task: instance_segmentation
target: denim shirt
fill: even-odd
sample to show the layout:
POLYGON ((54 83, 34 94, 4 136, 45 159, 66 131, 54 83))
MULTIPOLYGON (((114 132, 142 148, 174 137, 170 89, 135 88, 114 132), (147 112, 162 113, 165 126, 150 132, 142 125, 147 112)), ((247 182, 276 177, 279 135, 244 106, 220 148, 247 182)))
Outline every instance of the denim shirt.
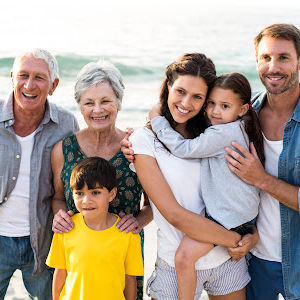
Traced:
MULTIPOLYGON (((289 208, 280 202, 281 232, 282 262, 283 279, 286 299, 290 300, 300 298, 300 217, 299 212, 289 208)), ((283 149, 279 157, 278 170, 278 178, 295 186, 300 186, 300 97, 298 103, 291 117, 285 125, 283 137, 283 149)), ((259 113, 263 103, 267 99, 265 91, 254 96, 253 101, 253 108, 259 113)), ((298 191, 298 202, 300 208, 300 188, 298 191)))
MULTIPOLYGON (((35 261, 34 274, 41 272, 46 268, 45 262, 49 250, 52 237, 52 222, 53 216, 51 206, 51 200, 54 193, 52 182, 51 159, 51 152, 54 145, 64 137, 71 134, 79 129, 76 119, 72 114, 61 108, 47 101, 44 117, 36 131, 31 157, 30 170, 30 199, 29 203, 30 239, 35 261)), ((10 195, 15 186, 19 172, 20 165, 21 147, 17 139, 12 126, 14 124, 13 105, 13 95, 12 93, 6 102, 0 100, 0 205, 9 200, 10 195)))

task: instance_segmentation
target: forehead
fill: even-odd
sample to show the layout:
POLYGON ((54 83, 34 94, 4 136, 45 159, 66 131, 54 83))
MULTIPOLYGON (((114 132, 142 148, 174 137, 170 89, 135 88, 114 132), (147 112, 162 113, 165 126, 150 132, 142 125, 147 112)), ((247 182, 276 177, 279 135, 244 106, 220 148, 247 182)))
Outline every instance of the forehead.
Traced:
POLYGON ((21 71, 28 72, 32 72, 36 73, 43 74, 50 76, 49 66, 48 65, 46 61, 40 58, 38 58, 30 56, 23 56, 16 61, 13 72, 17 73, 21 71))
POLYGON ((208 87, 205 81, 202 77, 200 77, 189 75, 181 75, 174 81, 173 85, 182 87, 189 91, 196 93, 206 93, 208 87))
POLYGON ((258 45, 257 51, 257 55, 258 57, 263 54, 267 54, 274 55, 283 54, 283 53, 292 55, 297 56, 297 54, 295 46, 293 41, 291 40, 281 39, 269 37, 263 37, 258 45))
POLYGON ((219 87, 214 87, 211 91, 208 98, 217 102, 236 103, 240 103, 240 98, 239 94, 236 93, 230 89, 226 89, 219 87))

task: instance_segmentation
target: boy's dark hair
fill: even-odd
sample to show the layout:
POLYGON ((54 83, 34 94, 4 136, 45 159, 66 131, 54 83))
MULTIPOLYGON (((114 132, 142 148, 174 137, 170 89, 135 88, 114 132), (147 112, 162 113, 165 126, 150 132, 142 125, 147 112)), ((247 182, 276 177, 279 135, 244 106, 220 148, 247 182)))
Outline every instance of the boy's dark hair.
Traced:
POLYGON ((105 188, 110 191, 115 187, 117 187, 116 174, 115 168, 107 161, 105 159, 98 157, 88 157, 81 161, 78 165, 73 168, 71 175, 70 182, 70 186, 71 190, 81 190, 85 184, 88 186, 88 189, 92 189, 96 187, 105 188))
POLYGON ((253 143, 257 151, 258 156, 263 166, 265 162, 264 149, 263 138, 259 120, 256 113, 251 104, 251 87, 249 82, 245 76, 240 73, 236 73, 220 74, 215 81, 214 87, 219 87, 225 89, 231 90, 235 93, 239 95, 242 105, 249 104, 249 109, 247 113, 240 118, 244 121, 245 131, 248 135, 249 141, 253 143))

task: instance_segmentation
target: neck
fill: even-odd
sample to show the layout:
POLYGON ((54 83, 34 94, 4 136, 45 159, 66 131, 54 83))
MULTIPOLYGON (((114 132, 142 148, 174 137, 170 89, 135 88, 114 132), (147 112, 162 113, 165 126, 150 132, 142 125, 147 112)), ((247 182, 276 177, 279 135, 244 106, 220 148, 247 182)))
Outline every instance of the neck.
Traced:
POLYGON ((185 138, 190 138, 190 134, 187 132, 186 127, 186 123, 177 123, 174 129, 179 133, 185 138))
POLYGON ((113 143, 118 139, 119 135, 119 130, 114 127, 101 131, 95 130, 92 128, 88 127, 86 130, 86 133, 88 137, 91 141, 96 147, 99 146, 103 147, 104 146, 108 146, 113 143))
POLYGON ((295 88, 287 90, 287 91, 281 94, 271 94, 267 91, 267 102, 266 104, 269 108, 271 110, 275 113, 280 114, 280 115, 287 114, 291 115, 295 109, 296 106, 298 102, 300 94, 300 92, 299 83, 295 88))
POLYGON ((45 106, 38 110, 33 110, 31 111, 25 110, 18 106, 17 106, 14 101, 13 111, 14 109, 14 123, 13 128, 16 134, 23 137, 28 135, 35 131, 38 127, 43 119, 45 111, 45 106))
POLYGON ((83 217, 85 224, 91 229, 97 231, 102 231, 112 227, 116 220, 116 216, 113 215, 107 212, 106 211, 103 215, 93 218, 83 217))

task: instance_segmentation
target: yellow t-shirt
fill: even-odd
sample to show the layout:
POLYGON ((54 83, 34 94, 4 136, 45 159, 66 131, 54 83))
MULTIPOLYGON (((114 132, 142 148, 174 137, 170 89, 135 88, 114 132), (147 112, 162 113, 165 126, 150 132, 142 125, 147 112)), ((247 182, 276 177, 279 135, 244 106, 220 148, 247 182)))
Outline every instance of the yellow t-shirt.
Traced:
POLYGON ((74 228, 67 233, 58 234, 54 234, 50 251, 45 264, 53 268, 65 269, 67 272, 67 276, 64 287, 59 298, 64 300, 69 299, 94 299, 117 300, 124 299, 125 275, 139 276, 143 275, 143 265, 140 242, 140 238, 138 234, 120 232, 116 227, 119 217, 115 223, 111 228, 101 231, 96 231, 89 228, 85 223, 80 212, 72 217, 74 224, 74 228))

